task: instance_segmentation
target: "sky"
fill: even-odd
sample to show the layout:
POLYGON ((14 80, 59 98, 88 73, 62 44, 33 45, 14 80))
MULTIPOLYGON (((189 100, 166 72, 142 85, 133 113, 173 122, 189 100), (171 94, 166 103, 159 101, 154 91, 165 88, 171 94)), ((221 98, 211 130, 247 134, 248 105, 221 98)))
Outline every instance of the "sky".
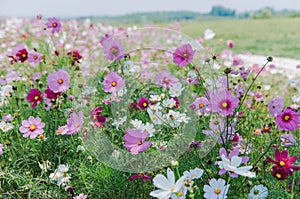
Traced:
POLYGON ((290 9, 300 10, 300 0, 0 0, 0 16, 21 17, 35 17, 37 14, 41 14, 45 17, 67 17, 90 16, 103 16, 120 15, 138 12, 159 11, 170 11, 185 10, 206 13, 210 11, 212 6, 217 5, 221 5, 228 8, 234 9, 240 12, 260 9, 267 6, 273 7, 275 10, 290 9))

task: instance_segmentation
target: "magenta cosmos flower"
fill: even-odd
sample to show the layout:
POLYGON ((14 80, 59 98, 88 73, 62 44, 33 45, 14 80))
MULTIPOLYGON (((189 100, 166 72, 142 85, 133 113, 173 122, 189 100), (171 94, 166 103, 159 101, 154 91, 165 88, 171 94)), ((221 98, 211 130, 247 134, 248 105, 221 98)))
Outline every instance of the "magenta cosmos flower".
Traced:
POLYGON ((52 28, 52 33, 57 32, 59 32, 61 27, 61 24, 59 20, 54 17, 52 18, 48 18, 48 22, 45 24, 47 28, 52 28))
POLYGON ((276 120, 276 124, 277 124, 279 129, 281 130, 285 130, 290 131, 296 130, 299 128, 300 118, 299 113, 296 112, 289 108, 286 108, 281 114, 277 115, 276 120))
POLYGON ((67 124, 68 130, 67 134, 74 134, 78 133, 78 132, 81 128, 84 122, 83 117, 83 112, 79 112, 78 116, 77 114, 73 112, 70 116, 68 120, 67 119, 67 124))
POLYGON ((112 71, 112 72, 105 76, 103 84, 104 91, 107 92, 115 93, 115 92, 120 90, 124 87, 125 83, 125 79, 124 81, 116 72, 112 71))
POLYGON ((284 107, 284 98, 281 96, 277 96, 271 100, 268 105, 269 110, 270 114, 276 117, 277 115, 281 113, 284 107))
POLYGON ((232 40, 228 40, 227 43, 228 48, 232 49, 234 46, 234 42, 232 40))
POLYGON ((36 66, 38 63, 42 61, 43 54, 33 51, 31 51, 28 56, 28 61, 32 66, 36 66))
POLYGON ((234 97, 230 91, 222 89, 218 89, 220 90, 214 91, 210 94, 211 106, 211 111, 214 112, 218 113, 225 116, 231 115, 234 113, 234 109, 238 107, 239 103, 239 99, 236 97, 234 97))
POLYGON ((177 48, 173 54, 173 62, 176 64, 180 67, 184 67, 188 64, 192 62, 195 52, 194 50, 193 52, 192 46, 190 44, 186 44, 177 48))
POLYGON ((165 92, 167 88, 177 84, 180 81, 174 76, 170 75, 169 71, 165 70, 161 70, 156 76, 155 79, 157 87, 158 86, 164 87, 163 88, 163 89, 165 92))
POLYGON ((100 115, 102 111, 102 107, 100 106, 99 106, 95 108, 90 112, 91 119, 93 120, 95 126, 100 127, 98 128, 102 128, 103 127, 103 123, 107 120, 106 119, 105 117, 100 115))
POLYGON ((48 75, 47 80, 48 85, 49 89, 50 89, 55 93, 64 92, 68 90, 70 86, 69 85, 70 81, 70 77, 68 73, 65 71, 61 69, 48 75))
POLYGON ((144 172, 139 172, 141 173, 135 174, 133 175, 128 178, 129 180, 133 180, 140 179, 144 182, 147 182, 148 180, 151 181, 152 180, 152 176, 151 178, 150 176, 145 174, 144 172))
POLYGON ((36 107, 38 102, 42 102, 43 98, 42 97, 42 92, 41 92, 37 89, 32 89, 28 92, 30 93, 28 94, 26 99, 30 102, 34 103, 32 104, 32 108, 35 108, 36 107))
POLYGON ((126 133, 123 138, 126 142, 125 145, 126 149, 130 151, 132 155, 133 154, 137 154, 141 152, 143 152, 147 149, 152 145, 152 142, 146 140, 149 136, 151 134, 147 133, 142 133, 142 131, 140 130, 128 129, 127 135, 126 133))
POLYGON ((287 175, 291 175, 293 171, 296 171, 300 169, 300 166, 297 166, 293 165, 296 160, 297 160, 297 156, 290 157, 287 149, 282 150, 282 152, 281 153, 278 148, 277 146, 274 154, 275 158, 275 160, 272 159, 268 156, 266 157, 266 161, 271 163, 275 164, 272 169, 273 169, 273 173, 276 173, 272 176, 274 176, 279 179, 280 179, 284 176, 286 176, 282 174, 286 173, 287 175), (281 175, 276 175, 278 173, 281 175), (278 171, 277 173, 274 171, 278 171))
POLYGON ((109 60, 113 60, 115 59, 117 63, 118 62, 122 59, 125 53, 124 47, 123 46, 120 40, 116 39, 108 38, 110 39, 107 39, 102 42, 104 53, 104 57, 109 60))
POLYGON ((22 121, 22 125, 19 129, 22 134, 23 132, 23 137, 28 137, 28 136, 32 139, 37 137, 37 135, 43 134, 44 130, 43 129, 45 126, 45 124, 41 122, 41 119, 39 117, 35 118, 32 116, 30 116, 28 120, 24 120, 22 121))
POLYGON ((145 97, 141 97, 138 101, 137 103, 138 107, 142 110, 146 110, 150 105, 150 101, 146 98, 145 97))

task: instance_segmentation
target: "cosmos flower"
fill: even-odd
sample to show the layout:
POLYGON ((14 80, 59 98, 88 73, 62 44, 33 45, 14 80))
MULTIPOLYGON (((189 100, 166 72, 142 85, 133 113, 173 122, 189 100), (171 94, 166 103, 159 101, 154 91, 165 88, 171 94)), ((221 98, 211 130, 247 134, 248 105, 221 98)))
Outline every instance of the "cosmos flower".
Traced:
POLYGON ((211 104, 211 111, 214 112, 218 113, 224 116, 232 115, 234 113, 234 109, 238 107, 239 103, 239 99, 238 98, 233 96, 231 92, 231 91, 226 90, 222 89, 219 89, 219 90, 211 92, 210 96, 211 104))
POLYGON ((44 130, 42 129, 45 127, 45 123, 41 122, 41 119, 39 117, 35 118, 32 116, 30 116, 28 120, 24 120, 22 121, 22 125, 19 129, 22 134, 23 132, 23 137, 28 137, 28 136, 32 139, 37 137, 37 135, 43 134, 44 130))
POLYGON ((123 138, 125 141, 125 145, 126 149, 130 151, 132 155, 133 154, 137 154, 146 150, 152 145, 152 142, 147 141, 145 140, 149 137, 149 133, 144 133, 140 130, 128 129, 127 133, 123 136, 123 138))
POLYGON ((204 170, 197 168, 193 169, 189 170, 191 171, 184 171, 184 173, 183 173, 186 177, 186 179, 193 180, 201 178, 204 172, 204 170))
POLYGON ((3 146, 4 145, 0 144, 0 155, 4 154, 3 153, 3 146))
POLYGON ((54 17, 52 18, 48 18, 48 22, 45 24, 47 28, 52 28, 52 34, 56 32, 59 32, 61 27, 61 24, 59 20, 54 17))
POLYGON ((115 72, 113 71, 111 72, 105 76, 103 83, 103 89, 105 92, 109 92, 114 93, 117 91, 119 91, 123 88, 125 84, 125 80, 124 80, 115 72))
POLYGON ((117 39, 107 38, 109 39, 105 39, 102 43, 104 52, 104 57, 109 60, 116 60, 114 61, 118 62, 124 57, 125 51, 121 41, 117 39))
POLYGON ((205 30, 204 35, 204 39, 206 40, 210 40, 214 38, 215 34, 215 32, 214 32, 210 29, 209 28, 205 30))
POLYGON ((61 69, 59 70, 54 72, 49 75, 48 74, 47 81, 49 89, 51 89, 54 93, 65 92, 70 88, 70 75, 65 71, 61 69))
POLYGON ((268 188, 260 184, 261 185, 256 185, 251 189, 249 195, 248 193, 247 199, 263 199, 267 198, 268 194, 268 188))
POLYGON ((48 87, 45 91, 46 97, 51 100, 55 100, 59 97, 61 93, 60 92, 56 93, 54 92, 48 87))
POLYGON ((36 51, 31 51, 28 56, 28 63, 29 61, 30 65, 35 66, 40 62, 41 62, 44 55, 42 53, 34 52, 36 51))
POLYGON ((168 167, 167 172, 167 178, 161 174, 156 175, 153 180, 154 186, 155 186, 160 189, 151 192, 150 195, 150 196, 155 197, 161 199, 167 199, 171 197, 172 193, 174 193, 179 192, 184 185, 184 181, 186 177, 187 176, 183 176, 175 182, 175 177, 174 172, 170 169, 168 167))
MULTIPOLYGON (((276 149, 274 154, 275 158, 275 160, 271 159, 268 155, 266 158, 266 161, 271 163, 275 164, 275 167, 273 167, 273 172, 276 171, 280 172, 280 175, 283 175, 285 171, 288 175, 291 175, 293 171, 296 171, 300 169, 300 166, 296 166, 292 164, 297 160, 298 157, 296 156, 290 157, 287 149, 282 150, 282 152, 281 153, 276 145, 276 149), (283 169, 283 171, 279 170, 282 169, 283 169)), ((280 179, 281 177, 275 174, 275 178, 276 177, 280 179)))
POLYGON ((188 64, 192 62, 195 52, 194 50, 193 52, 192 46, 190 44, 186 44, 177 48, 173 54, 173 62, 176 64, 180 67, 184 67, 188 64))
POLYGON ((137 103, 138 107, 142 110, 146 110, 150 105, 150 101, 146 98, 145 97, 141 97, 138 101, 137 103))
POLYGON ((209 114, 210 110, 210 104, 207 98, 205 97, 198 97, 200 98, 196 98, 194 102, 190 105, 190 109, 191 108, 196 111, 197 115, 202 115, 202 114, 206 115, 209 114))
POLYGON ((286 108, 283 112, 276 116, 276 124, 277 124, 279 129, 282 130, 291 131, 296 130, 299 128, 300 118, 299 113, 296 112, 289 108, 286 108))
POLYGON ((77 114, 73 112, 70 116, 68 120, 67 119, 67 124, 68 130, 67 134, 76 134, 81 128, 84 122, 83 117, 83 112, 79 112, 78 116, 77 114))
POLYGON ((227 43, 228 48, 232 49, 234 46, 234 42, 232 40, 228 40, 227 43))
POLYGON ((129 180, 133 180, 140 179, 144 182, 147 182, 149 180, 153 180, 151 179, 153 178, 148 175, 144 173, 146 172, 141 172, 137 174, 135 174, 133 175, 128 178, 129 180))
POLYGON ((37 89, 31 89, 29 93, 26 98, 29 101, 27 102, 32 102, 33 104, 32 103, 32 108, 35 108, 36 107, 38 102, 42 102, 43 98, 42 96, 42 92, 37 89))
POLYGON ((204 194, 204 198, 209 199, 226 199, 227 197, 227 193, 229 189, 230 185, 225 185, 226 181, 222 179, 215 180, 217 179, 214 178, 209 181, 209 185, 204 185, 203 191, 205 192, 204 194))
POLYGON ((156 76, 155 78, 156 84, 156 85, 164 88, 163 89, 165 92, 167 88, 172 86, 180 82, 179 81, 175 76, 170 75, 169 71, 165 70, 161 70, 156 76))
POLYGON ((281 96, 277 96, 271 100, 268 105, 269 110, 270 114, 276 117, 277 115, 281 113, 284 107, 284 98, 281 96))
POLYGON ((103 107, 99 106, 95 108, 90 112, 91 119, 93 120, 95 126, 100 127, 98 128, 102 128, 103 127, 103 123, 107 120, 106 119, 105 117, 100 115, 101 111, 102 113, 102 108, 103 107))
POLYGON ((77 196, 73 197, 73 199, 87 199, 87 196, 83 193, 82 193, 77 196))
POLYGON ((22 62, 22 63, 26 61, 28 58, 28 51, 26 49, 23 49, 19 50, 16 54, 16 58, 17 60, 22 62))
POLYGON ((295 144, 296 142, 295 138, 294 140, 294 135, 292 134, 283 134, 280 136, 281 142, 282 140, 281 145, 284 146, 291 146, 295 144))
POLYGON ((74 66, 76 62, 77 63, 80 63, 80 61, 82 58, 82 57, 78 51, 77 50, 75 51, 71 51, 66 54, 71 57, 71 65, 74 66))
POLYGON ((5 121, 1 121, 0 124, 0 129, 5 133, 13 129, 15 127, 10 123, 6 123, 5 121))

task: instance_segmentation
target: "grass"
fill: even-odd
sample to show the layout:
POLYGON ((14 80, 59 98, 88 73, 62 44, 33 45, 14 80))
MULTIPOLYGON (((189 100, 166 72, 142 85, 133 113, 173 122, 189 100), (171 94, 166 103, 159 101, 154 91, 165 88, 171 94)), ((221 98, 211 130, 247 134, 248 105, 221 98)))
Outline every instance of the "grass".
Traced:
POLYGON ((193 21, 181 22, 182 32, 194 38, 198 36, 202 36, 206 28, 212 29, 216 34, 215 38, 218 42, 217 46, 212 46, 214 50, 223 49, 226 45, 226 41, 230 39, 235 42, 235 52, 242 53, 249 50, 252 54, 267 55, 294 58, 299 58, 300 45, 299 47, 300 39, 300 32, 297 24, 300 24, 300 18, 282 17, 275 17, 277 18, 259 19, 232 19, 210 20, 193 21))

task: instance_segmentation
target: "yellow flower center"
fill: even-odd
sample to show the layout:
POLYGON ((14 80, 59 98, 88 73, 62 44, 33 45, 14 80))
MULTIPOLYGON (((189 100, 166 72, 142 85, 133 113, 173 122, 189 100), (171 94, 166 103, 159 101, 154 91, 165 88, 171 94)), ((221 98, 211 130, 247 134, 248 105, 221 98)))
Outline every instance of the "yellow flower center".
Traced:
POLYGON ((138 141, 138 143, 136 144, 141 145, 142 143, 142 141, 138 141))
POLYGON ((176 118, 172 115, 169 116, 171 120, 174 120, 176 118))
POLYGON ((214 192, 216 193, 214 194, 218 194, 217 195, 221 193, 221 190, 217 188, 217 190, 216 188, 214 192))
POLYGON ((291 142, 287 139, 284 141, 287 143, 291 142))
POLYGON ((169 191, 174 192, 175 188, 173 187, 169 189, 171 190, 169 191))
POLYGON ((280 175, 282 174, 277 173, 276 176, 279 180, 282 176, 280 175))
POLYGON ((32 57, 34 58, 32 59, 37 60, 38 56, 37 57, 36 55, 32 57))
POLYGON ((62 78, 61 80, 60 78, 57 82, 59 83, 57 84, 62 84, 63 82, 62 78))
POLYGON ((222 108, 227 108, 228 107, 228 103, 227 102, 223 102, 222 104, 222 108))
POLYGON ((75 125, 77 128, 81 126, 80 125, 79 123, 75 123, 77 124, 75 125))
POLYGON ((24 52, 22 55, 23 58, 26 58, 27 56, 24 52))
POLYGON ((196 176, 196 174, 191 174, 191 178, 197 177, 196 176))
POLYGON ((41 140, 45 140, 45 139, 44 135, 40 135, 39 138, 41 140))
POLYGON ((36 129, 36 125, 32 124, 32 126, 31 124, 29 128, 32 132, 33 131, 36 129))
POLYGON ((53 23, 52 25, 55 29, 57 27, 57 23, 53 23))
POLYGON ((117 54, 118 52, 118 50, 117 49, 113 47, 111 50, 112 55, 113 54, 117 54))
POLYGON ((284 161, 280 161, 279 164, 279 165, 283 167, 284 166, 286 165, 284 161))
POLYGON ((182 195, 183 197, 183 194, 180 190, 177 194, 177 196, 181 197, 182 195))
POLYGON ((290 115, 286 115, 288 114, 284 115, 284 119, 285 121, 289 121, 290 117, 290 115))
POLYGON ((6 126, 3 126, 2 129, 4 132, 6 130, 6 126))
POLYGON ((58 133, 56 134, 61 134, 62 132, 61 128, 60 130, 59 128, 56 132, 58 133))
POLYGON ((142 106, 146 108, 148 105, 148 103, 147 102, 143 102, 142 105, 142 106))
POLYGON ((35 96, 34 99, 36 102, 39 98, 39 96, 35 96))
POLYGON ((118 84, 116 83, 118 82, 114 81, 110 84, 114 87, 118 84))
POLYGON ((199 105, 199 108, 203 108, 204 106, 203 102, 202 104, 201 102, 199 105))
POLYGON ((187 52, 186 54, 185 52, 183 55, 184 58, 187 58, 188 56, 187 52))

